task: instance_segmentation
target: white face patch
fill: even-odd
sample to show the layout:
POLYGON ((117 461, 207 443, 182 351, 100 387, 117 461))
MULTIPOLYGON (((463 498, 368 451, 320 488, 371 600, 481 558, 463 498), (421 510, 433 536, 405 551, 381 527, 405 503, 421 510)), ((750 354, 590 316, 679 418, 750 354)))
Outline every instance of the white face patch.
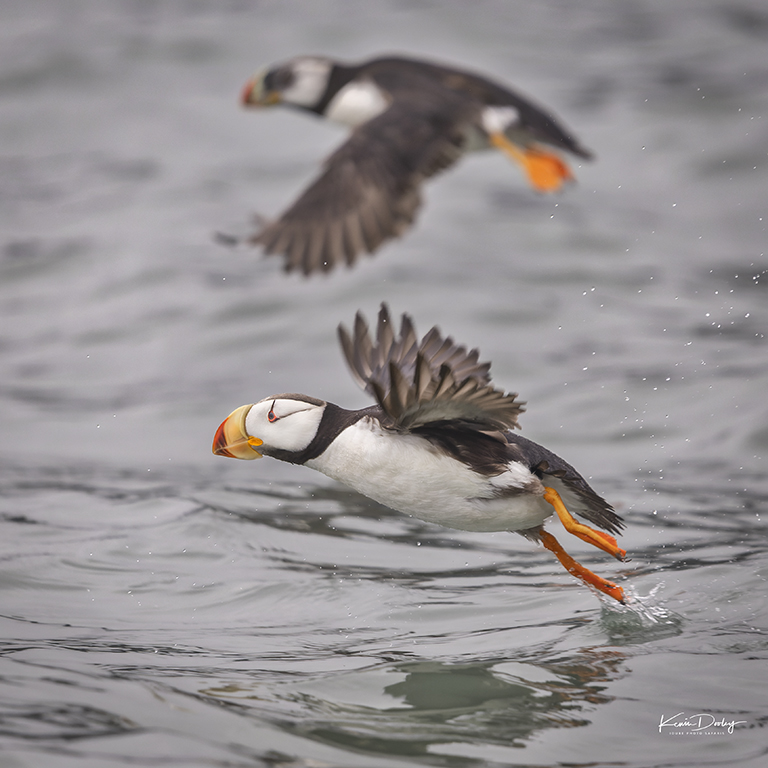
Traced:
POLYGON ((293 60, 292 65, 294 76, 293 83, 281 93, 281 97, 284 102, 298 106, 310 108, 315 106, 321 99, 326 89, 332 66, 331 62, 325 59, 308 57, 293 60))
POLYGON ((483 111, 481 117, 482 126, 489 134, 494 133, 503 133, 512 125, 519 120, 519 111, 512 107, 486 107, 483 111))
POLYGON ((326 119, 352 127, 360 125, 384 112, 389 107, 389 102, 384 93, 371 81, 363 81, 361 82, 351 82, 345 86, 332 98, 325 112, 326 119))
POLYGON ((272 397, 263 400, 253 405, 246 418, 245 423, 247 434, 263 441, 263 450, 271 448, 289 451, 300 451, 307 447, 316 435, 326 405, 288 398, 272 397))

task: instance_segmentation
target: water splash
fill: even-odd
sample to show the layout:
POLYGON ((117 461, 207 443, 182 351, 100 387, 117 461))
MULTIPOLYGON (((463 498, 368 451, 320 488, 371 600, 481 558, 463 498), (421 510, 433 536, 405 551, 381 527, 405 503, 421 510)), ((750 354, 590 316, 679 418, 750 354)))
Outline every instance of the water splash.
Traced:
POLYGON ((608 633, 614 643, 619 644, 640 643, 681 634, 684 618, 662 605, 657 597, 664 586, 663 581, 652 588, 647 595, 641 596, 634 587, 625 587, 626 604, 622 605, 614 601, 603 601, 600 621, 604 630, 608 633))

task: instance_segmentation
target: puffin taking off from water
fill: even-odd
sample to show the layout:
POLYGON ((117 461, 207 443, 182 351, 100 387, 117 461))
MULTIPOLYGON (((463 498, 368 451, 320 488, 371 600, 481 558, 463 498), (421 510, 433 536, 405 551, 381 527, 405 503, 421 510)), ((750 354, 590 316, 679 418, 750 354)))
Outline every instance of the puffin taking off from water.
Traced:
POLYGON ((286 270, 301 269, 305 274, 329 270, 339 263, 353 264, 360 252, 372 253, 385 241, 403 233, 413 221, 420 204, 420 185, 426 179, 451 165, 466 151, 496 147, 521 164, 531 185, 542 193, 556 190, 573 177, 565 162, 545 145, 589 160, 593 155, 559 124, 555 118, 515 92, 481 76, 429 62, 399 57, 378 58, 358 65, 346 65, 323 57, 301 56, 263 71, 246 84, 241 97, 244 106, 257 107, 285 104, 352 127, 352 134, 324 163, 321 174, 279 218, 265 225, 249 242, 263 246, 266 253, 284 255, 286 270))
POLYGON ((612 536, 577 521, 567 509, 611 533, 619 532, 624 522, 572 466, 547 449, 512 432, 523 409, 516 395, 491 386, 490 363, 478 363, 478 350, 468 351, 434 327, 418 342, 410 317, 404 313, 398 338, 395 334, 386 305, 381 305, 375 342, 359 312, 352 333, 339 326, 340 343, 355 380, 376 400, 376 405, 352 411, 303 394, 278 394, 235 409, 218 428, 212 445, 215 455, 252 460, 265 455, 315 469, 382 504, 422 520, 457 529, 476 531, 515 531, 549 549, 571 574, 623 604, 623 588, 594 574, 571 558, 543 524, 555 511, 567 530, 622 561, 626 553, 612 536))

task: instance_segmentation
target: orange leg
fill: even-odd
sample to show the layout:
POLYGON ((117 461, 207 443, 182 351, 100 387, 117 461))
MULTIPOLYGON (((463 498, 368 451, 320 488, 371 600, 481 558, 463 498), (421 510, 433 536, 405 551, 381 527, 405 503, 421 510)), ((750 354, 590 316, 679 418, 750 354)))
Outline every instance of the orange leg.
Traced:
POLYGON ((563 566, 574 576, 621 603, 625 603, 623 589, 612 582, 602 578, 581 565, 568 555, 553 535, 543 529, 540 533, 540 539, 544 547, 553 552, 563 566))
POLYGON ((532 187, 541 192, 551 192, 560 189, 563 183, 574 178, 568 166, 556 155, 534 147, 519 148, 501 132, 494 132, 489 134, 490 143, 522 166, 532 187))
POLYGON ((587 542, 601 549, 622 561, 626 555, 626 551, 619 547, 615 538, 607 533, 595 530, 577 521, 566 508, 558 492, 550 487, 545 487, 543 498, 553 506, 566 530, 587 542))

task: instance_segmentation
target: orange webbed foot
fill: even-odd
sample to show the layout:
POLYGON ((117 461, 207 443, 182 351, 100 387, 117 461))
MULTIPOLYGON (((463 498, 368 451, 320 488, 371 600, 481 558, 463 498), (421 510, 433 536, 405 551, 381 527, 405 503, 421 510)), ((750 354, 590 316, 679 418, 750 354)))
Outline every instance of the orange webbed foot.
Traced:
POLYGON ((541 530, 539 535, 543 546, 554 554, 560 562, 572 575, 622 604, 626 604, 623 589, 614 583, 599 576, 580 564, 567 554, 554 536, 547 531, 541 530))
POLYGON ((619 560, 623 561, 626 555, 626 551, 620 548, 615 538, 607 533, 595 530, 577 521, 567 509, 557 491, 550 487, 545 487, 543 498, 553 506, 566 530, 587 542, 610 554, 619 560))
POLYGON ((574 180, 573 174, 568 166, 558 155, 533 146, 522 148, 518 147, 501 132, 494 132, 489 134, 490 143, 523 167, 529 182, 534 189, 540 192, 553 192, 559 190, 565 182, 574 180))

